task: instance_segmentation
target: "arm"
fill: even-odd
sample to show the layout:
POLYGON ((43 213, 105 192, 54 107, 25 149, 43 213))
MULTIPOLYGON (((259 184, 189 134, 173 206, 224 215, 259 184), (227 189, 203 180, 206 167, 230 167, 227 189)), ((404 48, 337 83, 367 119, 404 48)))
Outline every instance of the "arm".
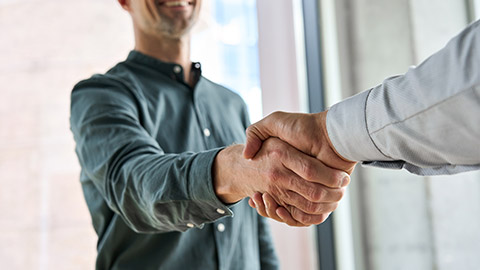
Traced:
POLYGON ((106 202, 113 211, 123 218, 132 229, 138 232, 184 231, 189 228, 187 224, 199 226, 206 222, 210 222, 222 217, 232 215, 231 211, 215 195, 212 183, 211 167, 219 149, 196 153, 166 154, 158 144, 141 125, 138 118, 139 114, 135 99, 125 86, 114 82, 96 81, 83 82, 73 90, 71 105, 71 127, 76 143, 76 150, 82 169, 82 173, 92 180, 106 202))
MULTIPOLYGON (((304 152, 320 159, 330 166, 348 171, 348 161, 361 161, 366 164, 388 168, 404 168, 413 173, 424 175, 449 174, 472 170, 480 169, 480 123, 478 119, 480 112, 480 21, 477 21, 449 42, 447 46, 415 68, 410 70, 404 75, 386 79, 381 85, 334 105, 329 111, 316 114, 291 114, 276 112, 247 129, 247 143, 244 154, 246 158, 252 158, 261 146, 263 140, 271 136, 276 136, 304 152)), ((262 215, 281 219, 288 223, 296 222, 285 209, 277 207, 268 194, 258 195, 253 197, 258 212, 262 215), (267 206, 269 201, 272 207, 267 206)))
POLYGON ((447 46, 429 58, 416 68, 411 69, 404 75, 386 79, 381 85, 346 100, 332 107, 328 114, 327 121, 328 134, 334 146, 341 155, 348 159, 359 161, 363 161, 367 164, 390 168, 404 168, 416 174, 450 174, 480 168, 480 49, 480 20, 471 25, 450 41, 447 46))
POLYGON ((277 138, 272 138, 265 141, 262 148, 252 160, 245 160, 242 155, 243 145, 237 145, 226 148, 219 153, 214 164, 214 184, 216 193, 223 202, 230 203, 235 202, 245 197, 252 196, 257 192, 270 194, 275 203, 289 209, 293 207, 298 210, 293 213, 300 226, 318 224, 324 221, 324 213, 329 213, 337 207, 337 203, 344 195, 345 187, 349 182, 349 176, 344 172, 330 168, 314 158, 306 155, 277 138))
POLYGON ((185 231, 189 228, 189 224, 199 226, 233 214, 224 203, 233 203, 258 191, 271 193, 280 205, 294 205, 310 214, 316 203, 325 199, 333 200, 342 198, 344 190, 340 187, 344 178, 349 178, 344 173, 328 168, 315 159, 307 156, 279 140, 267 142, 264 151, 251 161, 245 160, 242 156, 243 146, 239 145, 197 153, 166 154, 140 123, 136 100, 126 87, 111 82, 93 83, 89 82, 77 87, 72 94, 72 104, 71 125, 77 145, 76 149, 83 173, 91 179, 111 209, 123 218, 132 229, 139 232, 185 231))
POLYGON ((334 105, 329 111, 316 114, 290 114, 277 112, 253 125, 247 131, 247 142, 245 154, 247 158, 253 157, 260 147, 263 140, 271 136, 279 137, 304 152, 322 160, 331 167, 346 169, 339 160, 350 161, 361 161, 367 164, 396 168, 405 168, 417 174, 438 174, 453 173, 480 168, 480 150, 479 146, 480 130, 480 65, 480 21, 477 21, 449 42, 447 46, 429 58, 416 68, 410 69, 405 75, 389 78, 380 85, 334 105))

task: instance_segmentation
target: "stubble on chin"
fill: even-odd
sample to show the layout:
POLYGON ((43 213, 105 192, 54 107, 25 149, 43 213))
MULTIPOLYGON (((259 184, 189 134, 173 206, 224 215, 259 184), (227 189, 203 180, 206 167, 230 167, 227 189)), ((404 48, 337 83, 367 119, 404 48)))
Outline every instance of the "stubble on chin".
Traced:
POLYGON ((153 29, 156 33, 161 35, 167 37, 175 39, 180 38, 191 31, 197 19, 195 12, 193 12, 190 17, 186 19, 182 18, 177 18, 179 19, 169 17, 163 14, 159 13, 160 20, 153 25, 153 29))

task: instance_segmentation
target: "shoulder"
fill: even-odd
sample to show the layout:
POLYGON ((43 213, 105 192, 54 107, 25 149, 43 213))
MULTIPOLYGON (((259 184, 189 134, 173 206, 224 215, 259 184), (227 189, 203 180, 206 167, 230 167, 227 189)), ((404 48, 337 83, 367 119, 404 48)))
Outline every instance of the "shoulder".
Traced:
POLYGON ((137 109, 140 98, 133 88, 128 76, 126 68, 122 66, 121 62, 104 74, 95 74, 89 78, 79 81, 73 88, 71 94, 71 107, 73 112, 75 107, 81 110, 85 108, 101 108, 105 109, 120 106, 136 111, 137 109))
POLYGON ((131 88, 130 83, 128 77, 128 68, 121 62, 103 74, 93 74, 90 78, 84 79, 80 81, 74 86, 72 91, 88 88, 95 88, 99 89, 113 87, 127 88, 131 88))

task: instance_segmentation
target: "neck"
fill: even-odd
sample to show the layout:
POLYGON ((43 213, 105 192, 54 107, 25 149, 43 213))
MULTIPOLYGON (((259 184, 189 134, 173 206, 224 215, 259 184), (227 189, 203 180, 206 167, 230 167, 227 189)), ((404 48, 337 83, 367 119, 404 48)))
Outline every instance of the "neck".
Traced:
POLYGON ((174 63, 181 65, 184 71, 185 80, 189 85, 193 86, 193 79, 191 75, 190 44, 190 35, 187 34, 179 38, 171 38, 160 36, 149 35, 145 33, 140 33, 140 31, 135 31, 135 50, 165 62, 174 63))

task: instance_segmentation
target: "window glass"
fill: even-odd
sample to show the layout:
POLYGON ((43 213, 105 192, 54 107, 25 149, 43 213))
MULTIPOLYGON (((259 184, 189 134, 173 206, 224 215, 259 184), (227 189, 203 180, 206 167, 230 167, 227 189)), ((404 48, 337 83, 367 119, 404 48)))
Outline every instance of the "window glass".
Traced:
POLYGON ((259 73, 257 16, 256 11, 256 0, 211 0, 204 3, 202 15, 192 41, 192 60, 202 62, 203 76, 236 92, 244 99, 247 104, 252 122, 258 120, 262 115, 262 109, 259 73))

